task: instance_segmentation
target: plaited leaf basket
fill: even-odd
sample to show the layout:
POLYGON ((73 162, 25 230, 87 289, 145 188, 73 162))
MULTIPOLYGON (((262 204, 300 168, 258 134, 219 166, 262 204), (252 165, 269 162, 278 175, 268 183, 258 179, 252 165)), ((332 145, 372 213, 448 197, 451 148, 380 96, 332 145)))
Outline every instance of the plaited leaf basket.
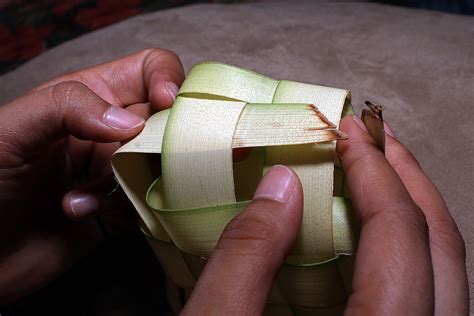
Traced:
POLYGON ((142 229, 168 276, 168 299, 175 312, 179 312, 193 288, 223 229, 230 220, 248 204, 261 177, 270 166, 282 163, 293 168, 301 179, 304 190, 304 216, 299 236, 292 252, 278 274, 265 313, 272 315, 332 315, 342 313, 351 287, 354 254, 358 237, 358 228, 345 185, 344 176, 335 156, 335 140, 344 137, 336 128, 342 116, 352 111, 349 91, 283 80, 275 80, 254 72, 219 63, 207 62, 195 65, 190 71, 178 94, 172 109, 159 112, 149 119, 140 135, 123 146, 115 153, 112 162, 117 179, 140 215, 142 229), (252 147, 250 156, 241 162, 232 162, 232 148, 252 147))

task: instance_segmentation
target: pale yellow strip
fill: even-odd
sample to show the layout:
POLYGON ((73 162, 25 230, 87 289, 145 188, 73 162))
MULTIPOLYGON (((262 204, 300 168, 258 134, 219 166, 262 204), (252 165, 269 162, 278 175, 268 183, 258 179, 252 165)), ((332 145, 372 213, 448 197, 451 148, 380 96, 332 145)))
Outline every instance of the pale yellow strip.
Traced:
POLYGON ((350 98, 350 92, 347 90, 328 87, 309 84, 292 81, 281 80, 273 99, 273 103, 312 103, 324 114, 326 118, 337 126, 341 118, 343 108, 346 98, 350 98))
POLYGON ((254 103, 272 103, 273 95, 278 84, 278 81, 258 73, 224 64, 212 62, 206 62, 195 65, 191 68, 184 83, 180 89, 179 94, 184 96, 201 97, 209 99, 212 98, 239 100, 254 103))
POLYGON ((303 186, 304 194, 304 208, 303 219, 299 234, 289 260, 297 262, 315 262, 327 260, 333 258, 335 254, 333 246, 332 218, 331 214, 332 204, 332 166, 334 151, 324 146, 310 145, 283 146, 279 147, 267 147, 265 153, 265 164, 267 169, 271 166, 277 164, 281 164, 289 166, 297 173, 303 186))
POLYGON ((170 111, 171 110, 167 109, 159 112, 153 115, 146 121, 144 129, 133 139, 118 149, 115 153, 129 152, 150 154, 154 153, 161 154, 163 136, 170 111))
MULTIPOLYGON (((269 166, 279 163, 287 165, 294 169, 299 176, 304 188, 304 212, 302 226, 290 260, 314 262, 321 260, 327 260, 335 256, 335 251, 333 243, 332 216, 333 177, 334 167, 335 141, 323 144, 294 146, 269 147, 266 151, 265 163, 269 166)), ((338 125, 348 91, 282 80, 275 94, 273 102, 278 103, 310 103, 315 105, 333 124, 338 125)))
MULTIPOLYGON (((223 230, 230 220, 244 208, 250 202, 248 201, 211 207, 188 209, 180 209, 168 210, 162 207, 163 195, 163 182, 159 178, 150 187, 147 194, 147 202, 156 212, 159 219, 174 242, 179 248, 187 253, 199 256, 209 256, 212 252, 223 230)), ((336 253, 352 254, 355 250, 355 241, 358 235, 357 231, 349 226, 355 218, 350 203, 339 197, 334 197, 332 213, 336 214, 332 218, 336 236, 336 253)), ((313 264, 322 263, 321 259, 310 262, 304 257, 299 260, 291 260, 287 263, 296 264, 313 264)))
POLYGON ((327 262, 323 264, 304 267, 291 265, 283 265, 279 271, 275 280, 275 284, 279 287, 281 296, 285 300, 281 303, 285 303, 316 308, 322 308, 330 306, 335 306, 343 304, 347 300, 347 295, 343 280, 340 275, 337 264, 337 259, 327 262))
POLYGON ((145 226, 153 237, 165 241, 170 241, 169 237, 161 224, 145 201, 147 190, 153 182, 154 178, 150 164, 149 157, 145 154, 157 154, 161 153, 161 146, 164 132, 169 113, 169 109, 158 113, 148 119, 142 132, 136 137, 118 149, 114 154, 112 158, 112 167, 116 177, 127 196, 134 206, 145 226))
MULTIPOLYGON (((152 236, 163 241, 170 241, 169 237, 165 230, 146 201, 146 193, 148 189, 154 181, 153 177, 147 156, 139 153, 123 153, 114 154, 112 161, 112 165, 114 173, 122 188, 136 209, 141 219, 152 236)), ((155 206, 160 207, 165 207, 156 201, 155 206)))
POLYGON ((245 106, 245 102, 206 100, 178 97, 173 106, 164 135, 162 159, 162 169, 166 206, 169 209, 195 208, 232 203, 236 201, 232 168, 232 140, 239 117, 245 106))
POLYGON ((347 199, 340 197, 333 197, 332 216, 333 235, 334 247, 336 254, 341 254, 350 255, 354 254, 357 246, 357 242, 359 238, 359 224, 356 215, 353 210, 349 199, 347 199))
POLYGON ((345 137, 345 135, 336 130, 334 125, 325 118, 316 107, 310 104, 247 104, 237 125, 233 139, 232 148, 246 147, 269 146, 314 143, 338 139, 345 137))

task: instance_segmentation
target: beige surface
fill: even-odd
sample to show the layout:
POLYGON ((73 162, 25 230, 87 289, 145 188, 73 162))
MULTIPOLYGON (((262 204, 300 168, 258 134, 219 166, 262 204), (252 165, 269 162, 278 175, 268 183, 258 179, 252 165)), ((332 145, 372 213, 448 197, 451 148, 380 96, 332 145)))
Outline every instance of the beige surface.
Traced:
POLYGON ((384 104, 386 108, 385 117, 397 135, 413 152, 445 197, 467 243, 469 274, 474 273, 474 234, 471 227, 474 223, 474 214, 471 210, 474 203, 473 189, 474 117, 472 104, 474 97, 474 18, 364 3, 340 4, 293 3, 266 3, 235 5, 197 5, 144 15, 82 37, 47 52, 11 73, 0 77, 0 103, 8 100, 47 79, 61 73, 108 60, 148 47, 156 46, 171 49, 180 55, 186 68, 201 60, 215 60, 250 68, 276 78, 282 78, 351 89, 355 108, 360 111, 363 100, 367 99, 384 104))

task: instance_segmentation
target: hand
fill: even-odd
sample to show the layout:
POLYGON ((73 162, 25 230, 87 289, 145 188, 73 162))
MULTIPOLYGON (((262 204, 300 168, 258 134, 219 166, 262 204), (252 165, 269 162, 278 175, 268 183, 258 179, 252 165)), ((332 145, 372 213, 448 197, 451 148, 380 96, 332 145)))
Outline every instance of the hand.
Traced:
MULTIPOLYGON (((361 232, 356 259, 353 283, 353 291, 347 303, 346 314, 422 315, 433 314, 467 315, 469 307, 464 242, 441 196, 409 151, 392 136, 387 135, 386 146, 386 158, 379 150, 360 120, 352 115, 341 120, 341 129, 350 136, 349 140, 339 142, 337 148, 342 160, 356 212, 361 221, 361 232)), ((301 222, 303 198, 301 185, 296 175, 289 169, 279 166, 271 169, 261 181, 251 205, 227 225, 182 314, 239 314, 252 315, 261 314, 264 309, 275 275, 289 252, 295 239, 301 222)))
POLYGON ((111 154, 119 147, 119 143, 134 136, 143 128, 144 120, 153 111, 170 107, 184 78, 183 69, 179 59, 174 53, 159 49, 150 49, 112 62, 71 73, 48 82, 19 98, 0 107, 0 244, 0 304, 24 295, 45 284, 66 269, 79 258, 93 249, 103 237, 103 227, 120 224, 111 214, 124 214, 132 207, 121 192, 115 192, 110 197, 106 197, 115 187, 110 165, 111 154), (102 223, 89 216, 100 211, 102 223))

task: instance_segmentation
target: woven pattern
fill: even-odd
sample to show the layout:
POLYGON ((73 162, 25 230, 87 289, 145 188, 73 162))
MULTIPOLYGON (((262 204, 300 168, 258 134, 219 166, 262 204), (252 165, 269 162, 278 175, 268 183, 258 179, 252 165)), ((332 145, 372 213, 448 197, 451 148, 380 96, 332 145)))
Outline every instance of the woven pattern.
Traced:
MULTIPOLYGON (((346 300, 351 290, 352 275, 354 262, 354 256, 342 256, 323 264, 304 267, 289 265, 284 265, 274 283, 265 314, 272 315, 342 315, 344 310, 346 300)), ((206 257, 193 256, 180 251, 175 245, 158 240, 145 233, 148 241, 168 277, 168 300, 173 310, 177 313, 182 309, 207 261, 206 257)))
MULTIPOLYGON (((302 226, 295 248, 277 276, 267 309, 270 314, 293 315, 340 313, 350 291, 354 253, 357 240, 357 226, 346 192, 342 170, 335 163, 335 141, 315 145, 310 138, 319 133, 326 134, 324 139, 331 140, 329 134, 337 134, 334 128, 339 122, 344 107, 350 108, 348 91, 288 81, 275 80, 250 71, 216 63, 203 63, 193 67, 179 93, 172 110, 158 113, 148 121, 144 130, 138 137, 119 149, 113 159, 114 171, 123 188, 141 216, 143 231, 169 277, 169 300, 177 313, 194 286, 225 225, 247 205, 259 180, 265 171, 274 164, 287 164, 296 171, 302 182, 305 194, 305 208, 302 226), (271 131, 273 136, 260 138, 258 132, 236 133, 239 125, 253 126, 242 122, 253 118, 260 111, 276 117, 279 109, 289 108, 291 113, 304 116, 304 107, 313 103, 324 116, 320 127, 311 128, 301 136, 301 128, 282 129, 282 144, 291 146, 274 146, 279 132, 271 131), (249 158, 240 163, 232 163, 232 148, 244 146, 247 138, 252 139, 259 146, 253 149, 249 158), (156 154, 161 154, 161 169, 156 172, 156 159, 160 159, 156 154), (243 139, 236 140, 237 135, 242 135, 243 139)), ((264 118, 275 126, 284 126, 284 118, 277 122, 264 118)))

